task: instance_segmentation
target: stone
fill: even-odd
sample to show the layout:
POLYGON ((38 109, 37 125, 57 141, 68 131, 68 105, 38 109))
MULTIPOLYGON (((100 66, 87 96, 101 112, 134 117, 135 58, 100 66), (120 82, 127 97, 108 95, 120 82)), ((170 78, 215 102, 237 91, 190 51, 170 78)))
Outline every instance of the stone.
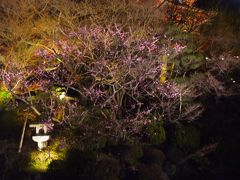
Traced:
POLYGON ((37 136, 32 136, 33 141, 37 142, 39 151, 40 151, 45 148, 47 147, 48 141, 50 138, 50 136, 48 135, 41 135, 37 136))
POLYGON ((46 134, 48 133, 48 129, 46 124, 30 124, 29 127, 34 128, 36 128, 36 135, 32 136, 33 141, 37 142, 38 146, 38 150, 40 151, 47 147, 48 141, 50 139, 50 135, 46 134), (41 130, 43 130, 43 134, 41 134, 41 130))

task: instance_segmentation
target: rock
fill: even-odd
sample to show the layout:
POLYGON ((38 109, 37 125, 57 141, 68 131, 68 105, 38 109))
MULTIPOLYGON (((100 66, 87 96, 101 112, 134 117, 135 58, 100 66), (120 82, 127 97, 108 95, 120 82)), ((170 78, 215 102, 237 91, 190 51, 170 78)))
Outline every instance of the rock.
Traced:
POLYGON ((167 174, 163 173, 162 168, 159 164, 152 164, 144 165, 146 164, 141 164, 138 168, 137 175, 137 179, 146 180, 165 180, 166 176, 166 175, 167 174))
POLYGON ((94 177, 93 178, 93 179, 106 180, 115 180, 119 179, 120 172, 120 168, 119 164, 117 160, 111 157, 105 155, 104 158, 102 158, 96 162, 96 164, 93 169, 95 170, 92 173, 94 177))
POLYGON ((172 162, 175 163, 179 163, 177 162, 181 161, 184 156, 183 152, 178 148, 175 146, 171 146, 166 153, 167 159, 172 162))
POLYGON ((177 170, 177 169, 176 165, 173 164, 169 162, 168 161, 165 165, 164 169, 166 173, 170 176, 172 176, 176 174, 177 170))
POLYGON ((145 146, 144 149, 144 155, 142 159, 144 163, 148 164, 152 164, 152 163, 161 165, 161 167, 165 159, 165 157, 164 153, 160 150, 156 148, 154 148, 150 146, 145 146))
POLYGON ((136 145, 134 146, 127 146, 127 147, 123 152, 121 156, 122 161, 123 161, 129 165, 133 165, 137 164, 140 159, 143 155, 143 150, 141 146, 136 145))

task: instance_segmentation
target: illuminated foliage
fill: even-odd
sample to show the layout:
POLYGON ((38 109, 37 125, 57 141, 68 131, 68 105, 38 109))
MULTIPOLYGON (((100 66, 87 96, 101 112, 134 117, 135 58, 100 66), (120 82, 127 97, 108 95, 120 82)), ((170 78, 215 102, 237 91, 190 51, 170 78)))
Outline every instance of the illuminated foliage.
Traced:
MULTIPOLYGON (((91 120, 93 115, 92 109, 99 110, 98 121, 103 129, 103 133, 116 133, 121 137, 139 133, 147 122, 154 122, 161 118, 164 121, 176 121, 186 117, 182 111, 179 111, 176 105, 180 103, 180 93, 186 88, 175 83, 172 77, 182 75, 174 73, 181 69, 174 60, 181 62, 183 72, 187 72, 190 68, 185 65, 183 66, 181 55, 187 50, 186 40, 180 39, 171 39, 171 33, 162 33, 150 32, 146 30, 143 35, 139 35, 137 30, 133 31, 130 26, 127 31, 119 25, 115 24, 106 28, 102 26, 90 26, 78 27, 75 29, 66 29, 61 33, 66 37, 53 40, 52 42, 54 49, 49 49, 42 45, 36 49, 35 57, 42 60, 37 66, 28 66, 18 70, 8 65, 6 69, 1 70, 2 77, 7 87, 12 90, 16 99, 21 101, 30 106, 33 111, 48 123, 53 121, 70 125, 76 125, 85 119, 91 120)), ((194 57, 190 61, 191 69, 195 64, 194 57)), ((182 94, 182 98, 192 95, 190 94, 182 94)), ((198 113, 198 109, 193 110, 193 114, 198 113)), ((202 64, 192 69, 196 70, 202 64)))
POLYGON ((203 10, 193 7, 195 0, 188 0, 184 3, 188 6, 178 5, 173 4, 175 3, 168 3, 166 7, 163 8, 166 8, 166 16, 167 20, 174 23, 181 29, 188 32, 198 31, 200 27, 204 24, 211 22, 212 19, 216 16, 216 12, 207 12, 203 10))
POLYGON ((146 129, 146 133, 151 144, 157 145, 161 145, 166 139, 166 133, 162 125, 154 123, 154 124, 149 125, 146 129))
POLYGON ((7 103, 11 100, 12 96, 10 92, 6 89, 0 87, 0 107, 2 107, 6 105, 7 105, 7 103))
MULTIPOLYGON (((149 149, 151 145, 159 147, 163 144, 168 150, 168 131, 172 124, 178 124, 180 128, 173 132, 174 140, 174 148, 187 151, 199 149, 200 137, 198 129, 183 125, 199 118, 204 110, 202 102, 205 95, 227 96, 238 95, 240 91, 237 75, 232 74, 233 70, 238 71, 238 56, 233 57, 227 54, 205 57, 196 45, 195 36, 199 35, 199 30, 202 24, 209 23, 216 14, 212 12, 205 12, 194 7, 195 0, 169 1, 159 0, 155 1, 139 0, 140 6, 129 1, 105 0, 101 1, 91 0, 87 1, 55 0, 30 1, 26 0, 12 0, 0 2, 0 42, 0 111, 9 111, 1 114, 1 133, 10 132, 19 133, 13 129, 12 123, 19 123, 26 118, 30 121, 42 121, 48 125, 50 130, 53 123, 55 129, 50 146, 44 152, 35 151, 30 153, 27 172, 54 173, 69 177, 65 172, 70 172, 70 177, 76 175, 84 178, 86 171, 91 178, 81 179, 95 179, 100 177, 116 179, 122 174, 121 166, 138 178, 156 179, 163 175, 161 170, 164 157, 163 152, 149 149), (144 146, 128 147, 120 153, 122 157, 113 153, 104 154, 109 147, 118 142, 133 144, 144 141, 144 146), (96 152, 100 149, 102 154, 96 154, 90 158, 86 154, 78 153, 65 157, 68 147, 96 152), (55 137, 62 135, 66 138, 66 142, 62 143, 55 137), (12 113, 17 120, 11 121, 12 113), (152 2, 159 2, 155 7, 152 2), (223 79, 228 79, 226 85, 223 79)), ((201 148, 197 153, 203 156, 217 147, 201 148)), ((7 141, 2 141, 4 153, 8 151, 7 141)), ((15 150, 17 144, 10 148, 15 150)), ((166 162, 166 169, 170 165, 166 162)))
POLYGON ((31 161, 29 166, 29 171, 43 172, 47 170, 49 164, 51 163, 52 159, 52 158, 56 158, 56 154, 54 154, 50 152, 51 156, 50 157, 47 151, 43 151, 39 152, 40 151, 36 151, 31 153, 31 161))
POLYGON ((34 151, 30 153, 30 159, 28 164, 27 171, 34 172, 45 172, 52 161, 59 160, 64 160, 66 152, 66 147, 64 148, 60 148, 61 144, 59 140, 55 138, 55 142, 45 150, 43 151, 34 151))
MULTIPOLYGON (((142 131, 143 127, 156 122, 174 122, 192 117, 192 121, 200 115, 200 108, 193 108, 188 112, 189 103, 194 107, 198 107, 202 105, 195 106, 184 99, 193 100, 196 96, 194 88, 190 88, 186 83, 179 83, 178 78, 185 78, 185 75, 196 71, 203 66, 203 58, 192 45, 192 37, 180 37, 178 36, 188 36, 188 33, 182 32, 175 28, 170 34, 168 27, 174 27, 167 24, 163 27, 161 17, 151 14, 149 10, 141 7, 136 7, 131 4, 118 3, 114 5, 110 3, 107 11, 102 4, 97 2, 81 3, 75 7, 73 2, 66 9, 60 4, 43 2, 35 5, 44 16, 35 17, 29 16, 30 20, 36 22, 28 25, 28 29, 35 29, 32 35, 31 31, 23 32, 16 23, 16 30, 21 31, 21 37, 7 28, 7 43, 14 45, 13 52, 5 52, 10 55, 4 58, 3 66, 0 70, 1 80, 10 92, 15 101, 9 101, 8 109, 18 109, 18 114, 24 114, 28 108, 31 119, 40 119, 49 124, 53 122, 70 127, 80 126, 89 134, 97 134, 104 136, 111 134, 116 137, 126 137, 137 134, 142 131), (89 14, 80 10, 83 4, 89 14), (151 29, 154 25, 161 27, 156 30, 151 29), (21 64, 16 62, 21 60, 21 64)), ((26 7, 19 1, 20 5, 32 12, 36 11, 32 6, 26 7)), ((6 19, 15 18, 15 14, 6 14, 6 19)), ((24 12, 21 8, 20 13, 25 17, 24 12)), ((190 6, 193 2, 187 2, 190 6)))

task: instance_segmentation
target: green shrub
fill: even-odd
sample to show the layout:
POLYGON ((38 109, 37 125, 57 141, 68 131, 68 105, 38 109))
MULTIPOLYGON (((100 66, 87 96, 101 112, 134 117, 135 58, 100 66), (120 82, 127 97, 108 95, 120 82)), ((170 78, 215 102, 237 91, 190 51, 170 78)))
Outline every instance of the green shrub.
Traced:
POLYGON ((3 107, 11 100, 12 96, 10 92, 8 90, 0 88, 0 108, 3 107))
POLYGON ((154 124, 150 124, 146 129, 146 134, 148 138, 150 143, 155 145, 159 145, 163 143, 166 139, 166 134, 165 130, 161 124, 157 123, 152 123, 154 124))
POLYGON ((195 70, 200 67, 204 64, 204 56, 201 54, 186 54, 181 57, 180 63, 185 72, 192 71, 190 70, 195 70))
POLYGON ((60 139, 55 139, 55 142, 50 145, 46 150, 42 151, 34 151, 30 153, 29 161, 27 167, 27 171, 30 172, 45 172, 48 168, 52 161, 60 161, 65 159, 67 149, 65 148, 60 148, 61 144, 60 139))
POLYGON ((175 136, 176 144, 181 147, 184 147, 188 149, 195 149, 199 146, 200 142, 200 134, 199 130, 192 126, 188 126, 184 127, 177 127, 175 131, 175 136))

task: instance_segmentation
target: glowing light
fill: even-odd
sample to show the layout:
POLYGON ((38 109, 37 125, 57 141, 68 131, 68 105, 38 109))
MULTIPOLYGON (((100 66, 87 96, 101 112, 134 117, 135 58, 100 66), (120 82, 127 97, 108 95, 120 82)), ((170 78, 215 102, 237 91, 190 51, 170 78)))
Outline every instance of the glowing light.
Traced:
POLYGON ((66 97, 66 92, 61 92, 60 96, 59 94, 59 99, 62 100, 66 97))

